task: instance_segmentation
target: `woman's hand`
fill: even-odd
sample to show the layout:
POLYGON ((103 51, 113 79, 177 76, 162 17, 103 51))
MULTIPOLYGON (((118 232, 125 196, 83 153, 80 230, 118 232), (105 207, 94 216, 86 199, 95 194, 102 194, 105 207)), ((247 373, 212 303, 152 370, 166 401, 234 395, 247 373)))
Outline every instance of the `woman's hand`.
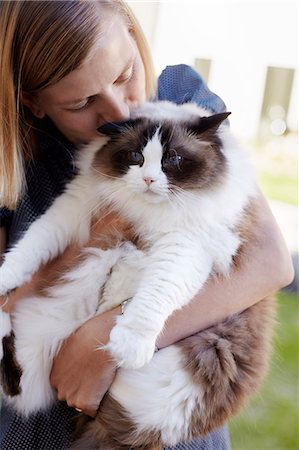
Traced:
POLYGON ((57 389, 58 397, 59 400, 65 400, 70 407, 78 408, 88 415, 94 417, 98 409, 100 402, 112 383, 116 372, 116 365, 109 353, 105 350, 98 350, 99 346, 108 342, 111 329, 114 326, 115 316, 120 313, 120 306, 110 311, 89 320, 65 341, 56 358, 53 365, 50 380, 53 387, 57 389))

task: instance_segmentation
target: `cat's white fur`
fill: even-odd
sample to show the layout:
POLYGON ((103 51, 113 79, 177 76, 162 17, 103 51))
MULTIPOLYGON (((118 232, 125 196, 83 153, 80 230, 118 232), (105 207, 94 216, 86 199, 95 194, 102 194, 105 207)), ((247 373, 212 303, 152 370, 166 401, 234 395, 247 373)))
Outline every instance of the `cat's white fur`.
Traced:
MULTIPOLYGON (((256 194, 256 185, 245 154, 233 138, 227 125, 223 124, 218 131, 223 144, 223 151, 228 162, 228 170, 220 188, 214 188, 201 193, 183 192, 169 201, 167 177, 161 170, 161 147, 157 132, 144 148, 145 162, 142 167, 134 166, 121 179, 111 179, 94 172, 91 165, 95 153, 109 140, 105 137, 100 137, 81 151, 78 163, 81 172, 68 186, 64 194, 57 198, 47 212, 33 223, 20 241, 7 253, 0 271, 0 293, 4 293, 28 281, 39 266, 58 255, 73 241, 83 244, 88 241, 91 217, 111 206, 134 225, 136 231, 147 244, 147 250, 143 252, 126 243, 111 250, 87 249, 86 261, 65 275, 67 283, 52 287, 49 292, 50 299, 31 297, 18 302, 12 316, 16 339, 16 357, 24 371, 21 380, 22 394, 8 399, 21 413, 27 414, 50 405, 54 401, 55 395, 49 384, 49 374, 52 361, 63 340, 89 318, 112 307, 127 298, 132 298, 122 315, 117 318, 107 346, 121 368, 111 388, 111 394, 129 413, 141 431, 150 425, 162 431, 165 444, 171 445, 183 439, 186 433, 184 425, 197 402, 204 408, 203 393, 181 366, 180 348, 173 346, 154 354, 156 339, 162 330, 167 317, 175 310, 187 304, 201 288, 212 272, 228 274, 232 259, 240 244, 240 239, 234 231, 250 198, 256 194), (106 282, 104 294, 99 303, 99 291, 106 282), (143 180, 148 177, 156 181, 149 186, 143 180)), ((135 116, 176 121, 186 120, 190 115, 206 116, 212 114, 192 104, 177 106, 164 101, 157 104, 148 103, 135 112, 135 116)))

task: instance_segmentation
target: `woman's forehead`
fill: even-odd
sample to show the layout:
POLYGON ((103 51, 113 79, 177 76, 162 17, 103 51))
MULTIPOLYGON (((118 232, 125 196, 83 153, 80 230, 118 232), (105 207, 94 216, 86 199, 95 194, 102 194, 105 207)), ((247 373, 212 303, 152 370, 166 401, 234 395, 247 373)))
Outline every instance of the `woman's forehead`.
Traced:
POLYGON ((43 92, 53 102, 60 104, 72 103, 78 100, 95 95, 99 95, 125 71, 133 62, 135 56, 138 49, 125 24, 121 19, 116 19, 111 22, 100 35, 98 40, 88 56, 81 66, 70 73, 54 85, 46 88, 43 92))

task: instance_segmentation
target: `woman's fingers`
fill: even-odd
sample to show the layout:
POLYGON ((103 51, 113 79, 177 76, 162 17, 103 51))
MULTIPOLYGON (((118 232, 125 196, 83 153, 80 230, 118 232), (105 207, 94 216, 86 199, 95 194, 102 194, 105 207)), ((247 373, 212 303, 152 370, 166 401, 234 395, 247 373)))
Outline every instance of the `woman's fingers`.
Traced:
POLYGON ((113 381, 116 371, 116 366, 109 352, 98 348, 100 344, 107 344, 111 329, 114 324, 115 312, 110 311, 88 321, 65 341, 54 361, 50 378, 51 385, 57 390, 57 396, 59 400, 67 401, 68 406, 82 410, 86 414, 94 417, 96 414, 101 401, 113 381))

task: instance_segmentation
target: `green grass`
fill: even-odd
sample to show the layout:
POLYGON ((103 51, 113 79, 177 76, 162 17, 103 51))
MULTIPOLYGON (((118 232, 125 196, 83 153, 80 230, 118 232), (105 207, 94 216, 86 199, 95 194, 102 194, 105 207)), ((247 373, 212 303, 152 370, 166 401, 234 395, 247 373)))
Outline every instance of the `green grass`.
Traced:
POLYGON ((298 205, 298 147, 297 134, 290 133, 283 137, 278 137, 266 142, 257 141, 248 143, 247 144, 250 149, 251 158, 257 173, 260 186, 266 197, 272 200, 276 200, 295 205, 298 205))
POLYGON ((278 324, 276 332, 274 353, 270 372, 260 392, 252 401, 247 409, 230 423, 232 450, 299 450, 299 418, 298 413, 299 409, 298 386, 298 297, 293 294, 281 293, 279 297, 278 324))
POLYGON ((292 204, 298 206, 298 181, 296 176, 288 176, 281 174, 274 174, 263 171, 258 178, 261 189, 266 197, 273 200, 276 200, 292 204))

